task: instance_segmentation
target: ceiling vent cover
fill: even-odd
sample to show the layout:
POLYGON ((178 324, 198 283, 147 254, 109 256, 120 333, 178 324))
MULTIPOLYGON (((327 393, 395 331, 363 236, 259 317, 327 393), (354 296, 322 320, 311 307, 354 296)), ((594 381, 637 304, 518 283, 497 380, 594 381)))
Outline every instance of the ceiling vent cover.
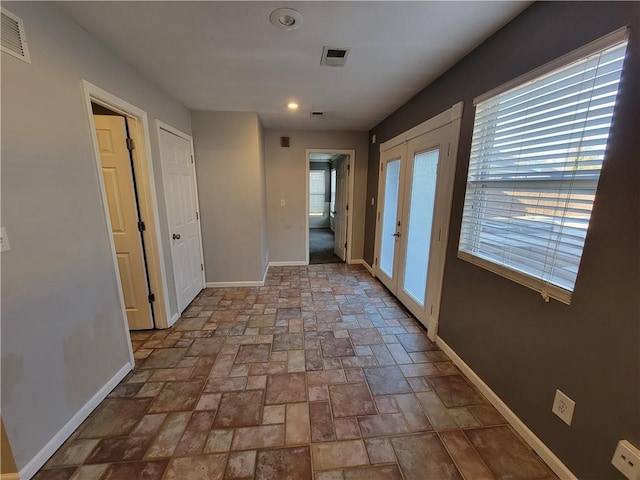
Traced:
POLYGON ((323 49, 322 56, 320 64, 325 66, 340 67, 344 66, 348 56, 351 47, 336 47, 324 46, 323 49))
POLYGON ((24 27, 22 19, 3 8, 1 10, 1 50, 30 64, 31 63, 24 31, 24 27))

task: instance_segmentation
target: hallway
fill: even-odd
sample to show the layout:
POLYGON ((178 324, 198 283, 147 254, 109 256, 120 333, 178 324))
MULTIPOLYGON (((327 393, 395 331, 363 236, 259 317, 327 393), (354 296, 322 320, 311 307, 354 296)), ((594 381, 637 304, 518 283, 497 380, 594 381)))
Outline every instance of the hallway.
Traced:
POLYGON ((132 333, 136 367, 36 475, 35 480, 211 480, 215 479, 314 480, 537 479, 556 478, 491 405, 472 387, 444 353, 426 338, 423 330, 364 268, 342 264, 301 267, 271 267, 264 287, 205 289, 171 330, 132 333))
POLYGON ((334 252, 334 232, 328 228, 313 228, 309 230, 309 265, 320 264, 327 264, 344 263, 334 252))

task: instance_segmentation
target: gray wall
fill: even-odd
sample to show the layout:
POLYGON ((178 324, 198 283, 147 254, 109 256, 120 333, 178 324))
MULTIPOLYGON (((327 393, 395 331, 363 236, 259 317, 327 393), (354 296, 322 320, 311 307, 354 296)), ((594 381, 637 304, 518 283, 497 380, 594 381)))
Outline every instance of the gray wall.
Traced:
POLYGON ((259 281, 263 279, 266 262, 264 195, 264 169, 261 126, 256 113, 235 112, 191 111, 194 142, 205 266, 205 277, 207 282, 259 281))
POLYGON ((306 149, 322 149, 326 151, 345 149, 355 149, 355 169, 352 166, 352 175, 355 170, 354 205, 349 207, 353 214, 353 259, 361 259, 363 254, 365 210, 365 194, 367 186, 367 132, 313 131, 287 131, 265 130, 265 154, 267 182, 267 201, 269 232, 270 260, 282 262, 289 261, 304 262, 306 254, 305 237, 306 220, 305 199, 306 165, 306 149), (290 145, 288 149, 280 147, 279 140, 281 136, 290 136, 290 145), (285 207, 280 207, 280 199, 285 199, 285 207))
MULTIPOLYGON (((3 2, 3 6, 23 18, 32 61, 29 65, 2 52, 2 225, 6 227, 12 250, 2 254, 2 415, 18 466, 22 469, 88 400, 129 361, 127 346, 128 336, 123 326, 105 215, 101 201, 98 173, 91 140, 90 126, 80 79, 84 79, 147 111, 150 122, 158 118, 186 132, 191 132, 189 112, 138 74, 75 24, 67 20, 52 4, 3 2)), ((151 139, 161 224, 166 234, 166 220, 156 131, 151 128, 151 139)), ((176 311, 174 288, 170 285, 172 311, 176 311)), ((169 277, 173 276, 168 256, 165 261, 169 277)), ((164 247, 165 255, 170 252, 168 242, 164 247)))
MULTIPOLYGON (((440 112, 461 100, 465 102, 454 192, 448 250, 446 260, 439 334, 580 479, 620 479, 624 478, 609 464, 618 439, 626 438, 640 447, 640 258, 639 138, 640 112, 640 24, 638 2, 546 2, 533 5, 370 132, 377 134, 378 144, 370 148, 368 197, 376 196, 379 144, 440 112), (472 98, 629 23, 631 27, 631 37, 607 152, 572 304, 568 306, 555 301, 544 303, 538 293, 456 258, 473 124, 472 98), (556 387, 568 394, 577 404, 572 426, 568 427, 550 412, 556 387)), ((369 262, 373 255, 375 209, 368 202, 365 257, 369 262)))

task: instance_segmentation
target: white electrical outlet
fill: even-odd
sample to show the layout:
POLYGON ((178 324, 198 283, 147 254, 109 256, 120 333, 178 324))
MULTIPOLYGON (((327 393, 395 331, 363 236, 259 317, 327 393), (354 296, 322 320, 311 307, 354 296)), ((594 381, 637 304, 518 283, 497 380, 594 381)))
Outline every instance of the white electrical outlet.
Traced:
POLYGON ((568 425, 571 425, 572 418, 574 413, 575 406, 575 402, 558 389, 556 392, 553 404, 552 411, 554 413, 568 425))
POLYGON ((618 470, 624 474, 627 479, 632 480, 640 480, 640 451, 629 442, 625 440, 619 441, 611 462, 618 470))

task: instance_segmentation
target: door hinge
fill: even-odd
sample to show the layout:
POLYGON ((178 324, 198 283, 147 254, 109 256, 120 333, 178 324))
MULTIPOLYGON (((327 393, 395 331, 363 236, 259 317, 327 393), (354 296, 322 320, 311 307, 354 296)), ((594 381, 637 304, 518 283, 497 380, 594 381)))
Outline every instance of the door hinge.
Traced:
POLYGON ((194 159, 193 155, 190 155, 192 165, 194 163, 194 159))
POLYGON ((430 310, 430 313, 432 316, 433 312, 433 305, 432 303, 430 310))
POLYGON ((379 222, 381 217, 381 212, 378 212, 377 219, 379 222))
POLYGON ((439 241, 441 241, 441 229, 439 229, 438 240, 439 241))
POLYGON ((345 210, 348 211, 349 210, 349 206, 348 203, 345 207, 345 210))
POLYGON ((141 233, 142 232, 146 230, 146 226, 144 222, 143 221, 139 221, 138 224, 138 229, 141 233))
POLYGON ((451 144, 449 142, 448 146, 448 150, 447 155, 450 155, 451 144))
POLYGON ((155 300, 155 295, 154 293, 150 293, 148 296, 148 299, 149 303, 153 303, 155 300))
POLYGON ((374 265, 377 265, 378 261, 378 260, 377 256, 374 261, 374 265))
POLYGON ((382 172, 383 170, 384 165, 382 162, 381 165, 380 171, 382 172))
POLYGON ((347 164, 347 171, 349 174, 350 170, 350 164, 347 164))
POLYGON ((347 242, 345 242, 344 247, 346 250, 347 248, 347 242))
POLYGON ((133 139, 131 138, 126 138, 127 149, 131 151, 135 149, 135 144, 133 139))
POLYGON ((196 210, 195 214, 197 221, 199 218, 199 214, 196 210))
POLYGON ((201 265, 201 271, 205 270, 204 269, 202 262, 201 265))

